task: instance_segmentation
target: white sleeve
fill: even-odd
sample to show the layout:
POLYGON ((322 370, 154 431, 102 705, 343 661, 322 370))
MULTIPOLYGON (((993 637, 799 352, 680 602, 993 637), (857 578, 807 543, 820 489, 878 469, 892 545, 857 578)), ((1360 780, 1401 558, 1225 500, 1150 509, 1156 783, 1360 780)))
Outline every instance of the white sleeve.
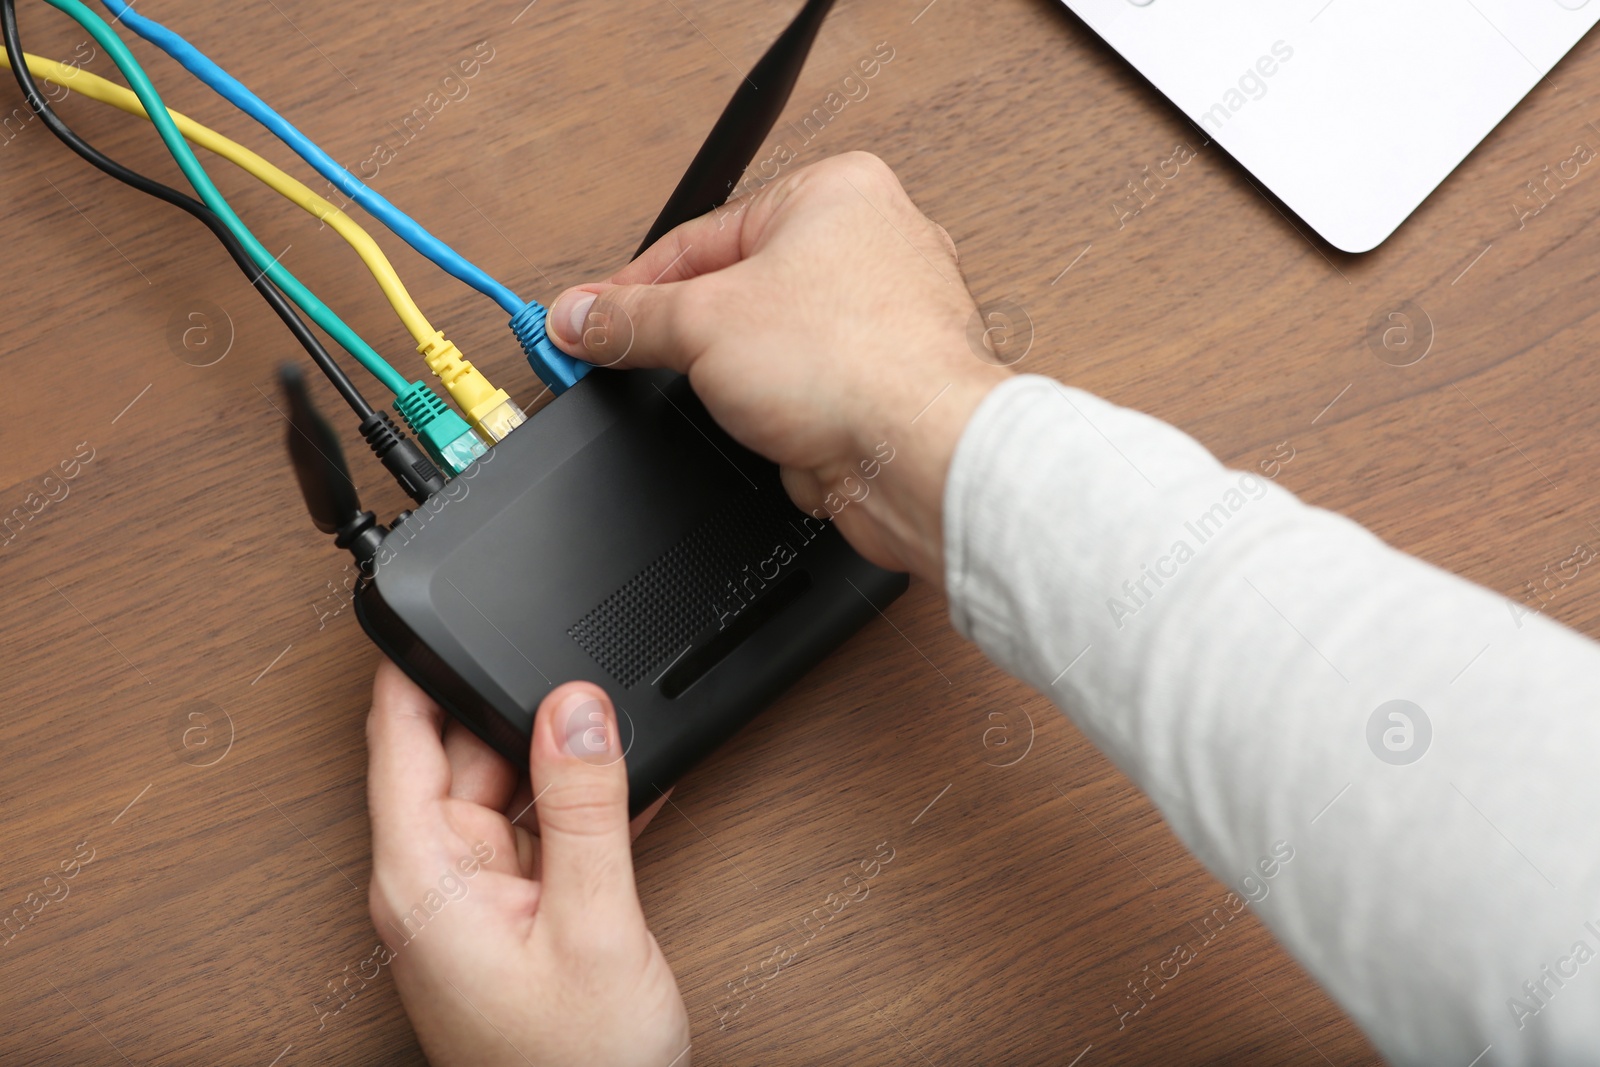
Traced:
MULTIPOLYGON (((958 445, 945 492, 946 577, 953 623, 999 664, 1047 695, 1150 796, 1180 837, 1218 878, 1232 887, 1394 1063, 1443 1064, 1494 1064, 1600 1064, 1600 645, 1502 597, 1390 548, 1356 523, 1302 502, 1261 474, 1228 470, 1193 439, 1160 421, 1034 375, 1001 385, 982 403, 958 445)), ((1597 558, 1581 545, 1561 567, 1569 578, 1597 558)))

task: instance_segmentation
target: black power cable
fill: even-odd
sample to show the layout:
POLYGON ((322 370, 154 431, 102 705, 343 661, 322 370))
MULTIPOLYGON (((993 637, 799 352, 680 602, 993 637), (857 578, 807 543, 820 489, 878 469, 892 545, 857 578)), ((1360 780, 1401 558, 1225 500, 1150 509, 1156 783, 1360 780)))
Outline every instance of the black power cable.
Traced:
POLYGON ((73 132, 53 110, 40 92, 27 67, 16 24, 15 0, 0 0, 0 21, 12 71, 28 105, 59 140, 90 164, 121 182, 186 211, 207 226, 228 251, 245 275, 335 386, 357 416, 364 419, 375 411, 286 299, 257 268, 235 236, 205 204, 162 183, 138 173, 109 158, 73 132))
POLYGON ((259 271, 238 239, 214 212, 201 202, 155 180, 134 171, 109 158, 73 132, 47 103, 28 69, 16 22, 15 0, 0 0, 0 25, 13 74, 28 104, 54 135, 79 156, 116 180, 182 209, 207 226, 257 290, 360 419, 362 436, 406 491, 420 503, 444 486, 446 480, 420 450, 385 414, 374 409, 279 290, 259 271))

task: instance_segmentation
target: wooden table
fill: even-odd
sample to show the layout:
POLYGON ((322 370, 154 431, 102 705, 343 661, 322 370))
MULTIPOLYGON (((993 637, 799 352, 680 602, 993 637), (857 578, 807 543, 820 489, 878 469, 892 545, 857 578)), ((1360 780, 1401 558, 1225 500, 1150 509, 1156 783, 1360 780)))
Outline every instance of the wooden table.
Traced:
MULTIPOLYGON (((275 366, 301 353, 197 224, 96 174, 19 115, 0 143, 6 326, 0 504, 9 513, 64 461, 77 473, 0 551, 5 909, 22 904, 60 864, 93 860, 2 949, 0 1058, 16 1063, 416 1063, 421 1056, 386 975, 319 1025, 318 1004, 371 950, 362 725, 376 656, 343 601, 344 559, 308 522, 282 451, 283 423, 269 401, 275 366)), ((1388 243, 1361 258, 1325 246, 1050 0, 842 2, 823 30, 789 113, 809 112, 880 44, 894 56, 800 153, 805 161, 856 147, 879 152, 958 242, 973 291, 1034 330, 1022 369, 1046 372, 1181 425, 1234 465, 1254 466, 1289 442, 1281 484, 1366 524, 1393 543, 1521 601, 1528 581, 1594 537, 1597 268, 1600 187, 1585 169, 1532 218, 1512 206, 1544 169, 1600 143, 1598 41, 1583 42, 1388 243), (1128 188, 1184 144, 1195 157, 1134 201, 1128 188), (1404 311, 1412 332, 1379 339, 1404 311)), ((918 585, 686 781, 638 844, 640 890, 689 1007, 699 1064, 1373 1063, 1365 1040, 1246 910, 1134 1018, 1115 1006, 1224 896, 1143 799, 1043 698, 1005 677, 951 631, 940 598, 918 585), (873 886, 728 1018, 728 985, 754 972, 858 860, 892 854, 873 886)), ((363 9, 297 0, 252 0, 223 7, 149 2, 150 12, 199 43, 348 164, 381 158, 377 188, 527 295, 546 299, 625 260, 738 79, 791 15, 796 3, 677 0, 624 5, 420 0, 363 9), (492 53, 460 98, 408 134, 402 122, 481 41, 492 53)), ((355 256, 249 180, 219 164, 211 170, 268 247, 386 352, 410 348, 355 256)), ((539 392, 496 309, 380 233, 419 301, 463 348, 526 403, 539 392)), ((150 49, 134 45, 173 104, 305 174, 297 160, 150 49)), ((176 170, 146 126, 76 100, 67 116, 112 155, 176 182, 176 170)), ((31 49, 68 57, 85 35, 41 4, 22 4, 31 49)), ((1584 574, 1549 600, 1551 615, 1596 634, 1600 584, 1584 574)), ((380 514, 403 506, 395 487, 364 463, 357 478, 380 514)))

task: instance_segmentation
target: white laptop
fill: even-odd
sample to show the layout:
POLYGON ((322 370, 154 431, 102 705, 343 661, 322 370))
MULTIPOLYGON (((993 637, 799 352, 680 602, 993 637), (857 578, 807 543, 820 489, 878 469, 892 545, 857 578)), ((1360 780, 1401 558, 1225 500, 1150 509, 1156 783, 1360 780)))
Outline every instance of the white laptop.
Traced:
MULTIPOLYGON (((1329 243, 1348 252, 1364 252, 1379 245, 1600 19, 1600 0, 1063 0, 1070 8, 1329 243)), ((1550 161, 1568 159, 1576 142, 1591 135, 1576 100, 1571 130, 1551 130, 1550 161)))

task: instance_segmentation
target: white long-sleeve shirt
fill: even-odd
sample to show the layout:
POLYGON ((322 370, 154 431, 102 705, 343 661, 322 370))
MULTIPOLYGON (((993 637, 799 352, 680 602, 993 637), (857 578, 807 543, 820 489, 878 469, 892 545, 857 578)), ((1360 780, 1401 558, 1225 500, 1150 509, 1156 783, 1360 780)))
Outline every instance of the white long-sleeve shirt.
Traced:
POLYGON ((1042 377, 1020 376, 995 389, 979 408, 957 447, 944 498, 947 583, 953 624, 999 664, 1048 696, 1151 797, 1178 835, 1216 876, 1256 904, 1261 919, 1394 1063, 1442 1064, 1494 1064, 1600 1064, 1600 645, 1505 598, 1391 548, 1354 522, 1303 503, 1262 474, 1228 470, 1194 440, 1167 424, 1042 377))

